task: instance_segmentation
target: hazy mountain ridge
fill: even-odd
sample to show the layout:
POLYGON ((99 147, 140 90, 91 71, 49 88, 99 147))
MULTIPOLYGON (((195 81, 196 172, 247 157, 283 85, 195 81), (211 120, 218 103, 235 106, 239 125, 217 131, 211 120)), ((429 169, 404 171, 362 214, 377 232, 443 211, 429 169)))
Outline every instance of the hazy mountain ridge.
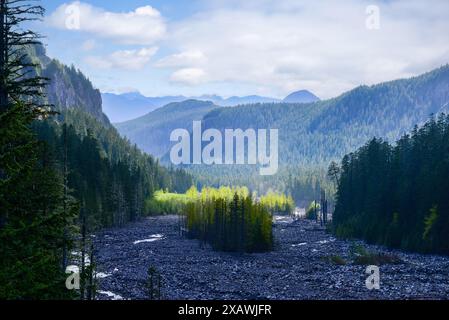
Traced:
POLYGON ((167 104, 174 102, 180 102, 186 100, 186 98, 182 96, 172 96, 152 98, 148 98, 136 92, 117 95, 119 94, 107 93, 102 93, 103 105, 104 111, 108 116, 112 123, 119 123, 135 119, 167 104))
POLYGON ((160 157, 164 155, 171 145, 170 138, 170 134, 174 129, 181 128, 191 129, 193 120, 202 120, 205 114, 212 110, 220 107, 209 101, 189 100, 178 102, 171 103, 144 116, 127 122, 115 125, 119 132, 145 151, 155 156, 160 157))
POLYGON ((181 96, 146 97, 138 92, 133 92, 121 94, 107 93, 102 93, 103 101, 103 109, 110 119, 112 123, 120 123, 135 119, 164 106, 170 103, 179 102, 189 100, 210 101, 218 106, 229 107, 233 107, 241 105, 260 103, 280 103, 284 102, 293 103, 305 103, 314 102, 320 100, 315 95, 306 90, 301 90, 286 97, 287 101, 271 97, 266 97, 257 95, 241 96, 234 96, 226 98, 216 95, 204 95, 191 97, 181 96))

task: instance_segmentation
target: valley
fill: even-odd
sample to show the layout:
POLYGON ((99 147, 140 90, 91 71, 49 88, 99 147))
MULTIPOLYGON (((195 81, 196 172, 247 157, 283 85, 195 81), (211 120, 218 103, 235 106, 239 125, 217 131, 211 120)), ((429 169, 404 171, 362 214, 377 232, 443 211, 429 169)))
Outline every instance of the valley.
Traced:
POLYGON ((121 299, 148 299, 146 284, 148 278, 147 271, 150 266, 160 272, 162 278, 161 298, 178 300, 217 299, 235 300, 242 299, 278 299, 282 300, 305 299, 446 299, 449 294, 449 284, 447 277, 449 257, 414 254, 364 244, 358 240, 354 242, 335 239, 314 221, 300 220, 296 221, 287 216, 275 216, 273 229, 275 241, 274 251, 265 253, 243 254, 217 252, 195 240, 189 240, 179 235, 178 216, 172 215, 146 218, 122 228, 105 229, 95 235, 96 256, 98 272, 107 275, 99 280, 98 300, 121 299), (380 265, 380 290, 368 290, 364 284, 367 277, 365 266, 352 263, 353 247, 362 245, 368 250, 396 256, 400 259, 401 263, 380 265), (347 262, 344 266, 332 263, 325 257, 338 256, 347 262))
POLYGON ((230 5, 220 0, 210 6, 201 0, 187 6, 181 1, 148 1, 143 7, 132 1, 53 1, 0 0, 0 219, 0 300, 302 300, 387 300, 424 299, 449 299, 449 82, 447 5, 429 6, 382 4, 382 28, 372 30, 361 18, 374 7, 354 4, 355 10, 341 6, 328 9, 305 3, 293 6, 293 1, 268 1, 230 5), (332 24, 340 11, 349 15, 332 24))
POLYGON ((136 119, 115 125, 120 134, 126 137, 144 151, 157 157, 166 165, 172 165, 170 158, 170 150, 175 143, 170 141, 170 133, 179 128, 192 132, 192 121, 202 121, 203 130, 214 129, 219 131, 224 135, 226 129, 277 129, 279 133, 279 177, 273 177, 266 183, 251 167, 195 165, 182 167, 197 176, 199 184, 212 186, 239 184, 264 192, 271 188, 293 192, 287 182, 289 174, 297 177, 304 184, 311 184, 305 180, 318 179, 323 187, 331 192, 335 190, 326 181, 325 172, 331 161, 340 161, 343 156, 357 149, 374 137, 381 138, 392 143, 413 130, 414 126, 424 124, 431 116, 448 112, 449 89, 449 64, 412 78, 390 81, 371 86, 360 86, 331 99, 310 101, 304 104, 287 98, 284 102, 268 103, 251 103, 234 107, 222 107, 210 101, 189 100, 171 103, 136 119))

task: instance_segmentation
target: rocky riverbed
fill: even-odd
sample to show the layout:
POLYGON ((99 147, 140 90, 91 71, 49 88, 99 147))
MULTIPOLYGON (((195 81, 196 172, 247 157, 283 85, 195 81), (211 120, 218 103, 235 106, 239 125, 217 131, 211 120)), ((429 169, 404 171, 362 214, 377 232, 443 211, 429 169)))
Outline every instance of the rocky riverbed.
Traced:
POLYGON ((300 219, 296 221, 289 217, 276 217, 274 226, 275 248, 272 252, 256 254, 235 254, 216 252, 207 247, 201 246, 197 240, 189 240, 179 235, 177 216, 150 217, 122 228, 105 230, 97 234, 95 238, 99 293, 98 299, 148 299, 146 285, 148 268, 153 265, 162 275, 161 295, 163 299, 281 299, 285 300, 296 299, 449 299, 449 257, 413 254, 336 239, 314 222, 300 219), (402 261, 397 264, 380 265, 380 290, 367 290, 365 283, 367 277, 366 266, 353 264, 354 245, 362 245, 369 251, 398 257, 402 261), (339 265, 329 260, 329 256, 335 256, 347 263, 339 265))

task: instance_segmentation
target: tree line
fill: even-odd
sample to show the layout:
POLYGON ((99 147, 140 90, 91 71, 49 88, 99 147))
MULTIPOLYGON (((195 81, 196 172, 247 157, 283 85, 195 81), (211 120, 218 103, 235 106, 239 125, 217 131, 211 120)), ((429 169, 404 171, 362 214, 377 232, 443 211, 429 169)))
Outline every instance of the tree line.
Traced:
POLYGON ((75 109, 62 112, 59 119, 35 122, 33 128, 39 139, 46 142, 48 151, 55 159, 59 170, 62 171, 64 166, 68 166, 67 179, 67 184, 72 196, 80 202, 86 210, 87 222, 90 232, 104 227, 121 226, 128 222, 133 221, 145 215, 145 200, 151 197, 155 190, 168 189, 177 192, 184 192, 192 185, 192 177, 184 171, 179 169, 168 169, 160 166, 157 160, 141 151, 135 146, 131 146, 128 141, 120 137, 114 128, 104 125, 90 115, 80 110, 75 109))
POLYGON ((271 214, 284 214, 288 215, 292 214, 295 208, 295 203, 292 196, 288 196, 284 194, 270 191, 265 195, 260 197, 259 201, 261 205, 267 208, 271 214))
POLYGON ((355 237, 364 239, 371 243, 376 243, 408 250, 449 254, 449 243, 446 238, 449 231, 449 199, 448 195, 449 185, 449 116, 443 114, 437 117, 433 117, 420 128, 416 127, 411 133, 403 136, 394 146, 380 139, 374 139, 355 152, 345 156, 342 161, 338 179, 337 201, 333 221, 333 227, 336 234, 342 237, 355 237))
POLYGON ((187 233, 190 238, 195 238, 200 240, 204 243, 208 243, 216 250, 225 251, 248 252, 261 252, 271 250, 273 246, 272 223, 272 216, 266 206, 259 202, 250 195, 248 189, 238 187, 234 188, 222 187, 218 189, 210 188, 203 188, 200 193, 194 187, 187 192, 188 197, 192 199, 186 206, 185 214, 187 233))

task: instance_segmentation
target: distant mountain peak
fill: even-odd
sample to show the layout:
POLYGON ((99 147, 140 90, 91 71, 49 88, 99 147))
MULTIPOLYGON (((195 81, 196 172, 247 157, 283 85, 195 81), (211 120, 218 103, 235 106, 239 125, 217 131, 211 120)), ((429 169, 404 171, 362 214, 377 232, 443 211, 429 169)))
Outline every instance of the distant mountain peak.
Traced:
POLYGON ((222 100, 222 97, 216 94, 204 94, 200 96, 197 98, 206 99, 212 99, 210 100, 215 99, 222 100))
POLYGON ((125 97, 132 99, 139 98, 144 98, 144 96, 138 91, 131 91, 133 92, 129 92, 121 94, 124 98, 125 97))
POLYGON ((310 103, 318 101, 320 101, 320 99, 315 95, 311 92, 307 90, 301 90, 294 92, 287 96, 283 101, 287 103, 310 103))

